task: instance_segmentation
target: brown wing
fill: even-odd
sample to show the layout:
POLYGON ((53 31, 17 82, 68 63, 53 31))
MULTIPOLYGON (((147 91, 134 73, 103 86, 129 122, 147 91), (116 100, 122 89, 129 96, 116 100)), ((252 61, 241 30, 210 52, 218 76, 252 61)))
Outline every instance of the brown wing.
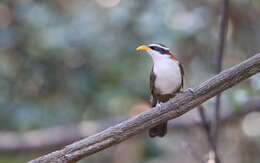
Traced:
POLYGON ((157 98, 155 94, 155 81, 156 77, 153 71, 153 68, 152 71, 150 73, 150 87, 151 99, 152 107, 155 107, 157 103, 157 98))
POLYGON ((179 65, 181 73, 181 78, 182 76, 181 83, 181 88, 183 88, 184 80, 183 81, 184 75, 184 70, 180 62, 179 61, 179 65))

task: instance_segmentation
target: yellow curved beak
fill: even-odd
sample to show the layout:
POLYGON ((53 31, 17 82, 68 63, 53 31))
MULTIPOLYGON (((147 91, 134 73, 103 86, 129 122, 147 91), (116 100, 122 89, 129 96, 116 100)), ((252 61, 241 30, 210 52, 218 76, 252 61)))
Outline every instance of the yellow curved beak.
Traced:
POLYGON ((149 47, 145 45, 142 45, 136 48, 137 51, 143 50, 144 51, 150 50, 150 48, 149 47))

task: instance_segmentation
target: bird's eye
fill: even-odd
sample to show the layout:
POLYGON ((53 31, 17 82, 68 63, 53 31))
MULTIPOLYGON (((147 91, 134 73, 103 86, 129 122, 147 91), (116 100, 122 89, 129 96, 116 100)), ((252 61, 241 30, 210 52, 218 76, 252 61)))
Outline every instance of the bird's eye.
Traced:
POLYGON ((157 49, 153 46, 151 46, 149 47, 153 50, 157 49))

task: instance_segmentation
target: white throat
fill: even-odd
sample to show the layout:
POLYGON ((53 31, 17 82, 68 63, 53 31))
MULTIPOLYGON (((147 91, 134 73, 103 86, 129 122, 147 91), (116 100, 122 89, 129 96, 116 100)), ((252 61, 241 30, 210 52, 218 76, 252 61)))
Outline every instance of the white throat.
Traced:
POLYGON ((156 62, 160 62, 162 60, 168 59, 166 60, 170 59, 170 55, 163 55, 156 51, 150 50, 146 51, 149 53, 155 65, 156 62))

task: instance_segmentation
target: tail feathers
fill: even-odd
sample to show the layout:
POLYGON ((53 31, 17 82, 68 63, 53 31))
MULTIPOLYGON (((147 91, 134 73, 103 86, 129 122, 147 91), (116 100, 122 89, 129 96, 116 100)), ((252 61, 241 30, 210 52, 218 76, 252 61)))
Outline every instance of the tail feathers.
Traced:
POLYGON ((167 131, 167 122, 160 124, 150 129, 149 130, 149 136, 153 138, 154 137, 159 136, 157 137, 162 137, 166 135, 167 131))

